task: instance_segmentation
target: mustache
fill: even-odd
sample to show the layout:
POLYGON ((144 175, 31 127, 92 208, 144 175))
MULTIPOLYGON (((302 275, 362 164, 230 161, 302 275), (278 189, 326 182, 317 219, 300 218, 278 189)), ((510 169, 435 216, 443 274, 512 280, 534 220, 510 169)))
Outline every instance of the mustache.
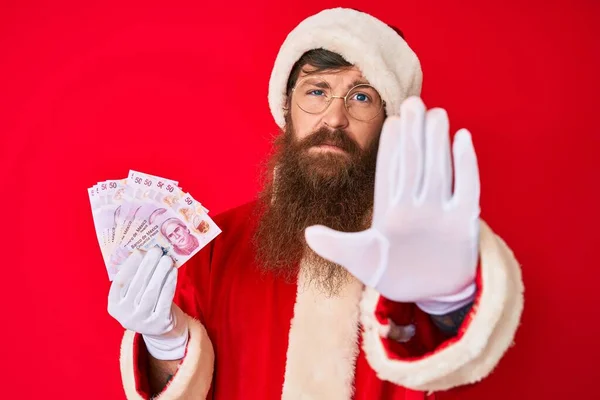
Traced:
POLYGON ((306 150, 312 147, 327 144, 338 147, 351 155, 359 154, 362 151, 360 147, 344 130, 340 129, 330 130, 325 127, 322 127, 312 134, 298 142, 296 145, 297 151, 306 150))

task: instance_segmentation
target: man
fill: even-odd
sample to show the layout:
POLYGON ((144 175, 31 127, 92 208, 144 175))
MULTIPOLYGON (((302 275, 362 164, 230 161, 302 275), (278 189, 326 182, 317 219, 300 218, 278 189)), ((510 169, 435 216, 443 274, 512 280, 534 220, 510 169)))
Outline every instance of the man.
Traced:
POLYGON ((417 56, 393 29, 363 12, 333 8, 306 19, 290 33, 278 54, 270 81, 269 102, 274 118, 284 133, 278 138, 270 175, 258 201, 243 205, 214 219, 224 232, 177 272, 159 250, 132 254, 114 280, 109 296, 109 313, 127 329, 120 358, 125 391, 129 399, 147 398, 160 392, 160 399, 455 399, 457 395, 451 388, 476 382, 489 374, 511 343, 522 311, 522 285, 518 265, 507 246, 479 218, 479 182, 477 164, 469 133, 463 129, 454 137, 452 169, 446 113, 438 108, 427 112, 419 98, 422 75, 417 56))

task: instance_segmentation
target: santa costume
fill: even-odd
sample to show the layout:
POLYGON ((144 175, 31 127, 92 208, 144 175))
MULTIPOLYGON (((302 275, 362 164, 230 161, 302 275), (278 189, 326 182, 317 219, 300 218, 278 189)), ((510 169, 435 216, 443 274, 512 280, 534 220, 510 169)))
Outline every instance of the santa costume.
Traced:
MULTIPOLYGON (((477 281, 477 296, 457 335, 448 337, 434 325, 429 316, 414 304, 390 301, 355 279, 348 281, 336 296, 327 296, 308 280, 308 259, 300 261, 296 279, 291 282, 261 270, 255 261, 255 251, 252 240, 256 227, 256 201, 222 214, 214 219, 223 232, 180 269, 175 301, 188 317, 189 338, 185 355, 175 375, 160 395, 159 399, 323 399, 334 400, 367 399, 459 399, 457 387, 477 393, 477 398, 487 398, 486 393, 475 384, 491 373, 513 341, 523 307, 523 287, 519 265, 508 246, 481 220, 477 281), (416 334, 409 340, 401 342, 387 338, 391 323, 402 326, 413 324, 416 334)), ((324 11, 305 20, 290 33, 281 48, 274 65, 269 88, 269 104, 276 122, 283 128, 287 81, 294 63, 308 50, 322 48, 339 54, 358 68, 382 96, 388 116, 397 114, 402 101, 409 96, 420 94, 422 78, 419 60, 403 39, 391 28, 374 17, 350 9, 333 9, 324 11)), ((141 335, 126 330, 121 347, 121 368, 125 392, 129 399, 150 399, 147 377, 147 352, 141 335)))

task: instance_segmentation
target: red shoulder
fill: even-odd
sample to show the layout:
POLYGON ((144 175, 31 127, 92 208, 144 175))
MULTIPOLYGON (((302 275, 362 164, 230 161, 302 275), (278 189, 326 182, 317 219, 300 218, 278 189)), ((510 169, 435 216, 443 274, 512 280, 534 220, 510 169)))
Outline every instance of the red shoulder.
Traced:
POLYGON ((240 232, 248 233, 254 229, 258 214, 258 200, 254 200, 236 207, 215 216, 213 220, 222 231, 222 233, 216 238, 220 241, 226 240, 232 236, 239 236, 240 232))

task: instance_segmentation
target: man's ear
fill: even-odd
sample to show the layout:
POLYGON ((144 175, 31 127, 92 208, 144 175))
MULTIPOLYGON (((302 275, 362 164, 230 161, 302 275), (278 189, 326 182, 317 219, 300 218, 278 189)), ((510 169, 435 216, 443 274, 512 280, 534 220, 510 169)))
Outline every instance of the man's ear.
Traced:
POLYGON ((290 98, 289 94, 286 98, 283 108, 284 113, 284 117, 289 112, 290 108, 290 98))
POLYGON ((291 118, 290 109, 287 105, 283 108, 284 119, 285 123, 283 127, 282 128, 282 129, 284 132, 291 118))

